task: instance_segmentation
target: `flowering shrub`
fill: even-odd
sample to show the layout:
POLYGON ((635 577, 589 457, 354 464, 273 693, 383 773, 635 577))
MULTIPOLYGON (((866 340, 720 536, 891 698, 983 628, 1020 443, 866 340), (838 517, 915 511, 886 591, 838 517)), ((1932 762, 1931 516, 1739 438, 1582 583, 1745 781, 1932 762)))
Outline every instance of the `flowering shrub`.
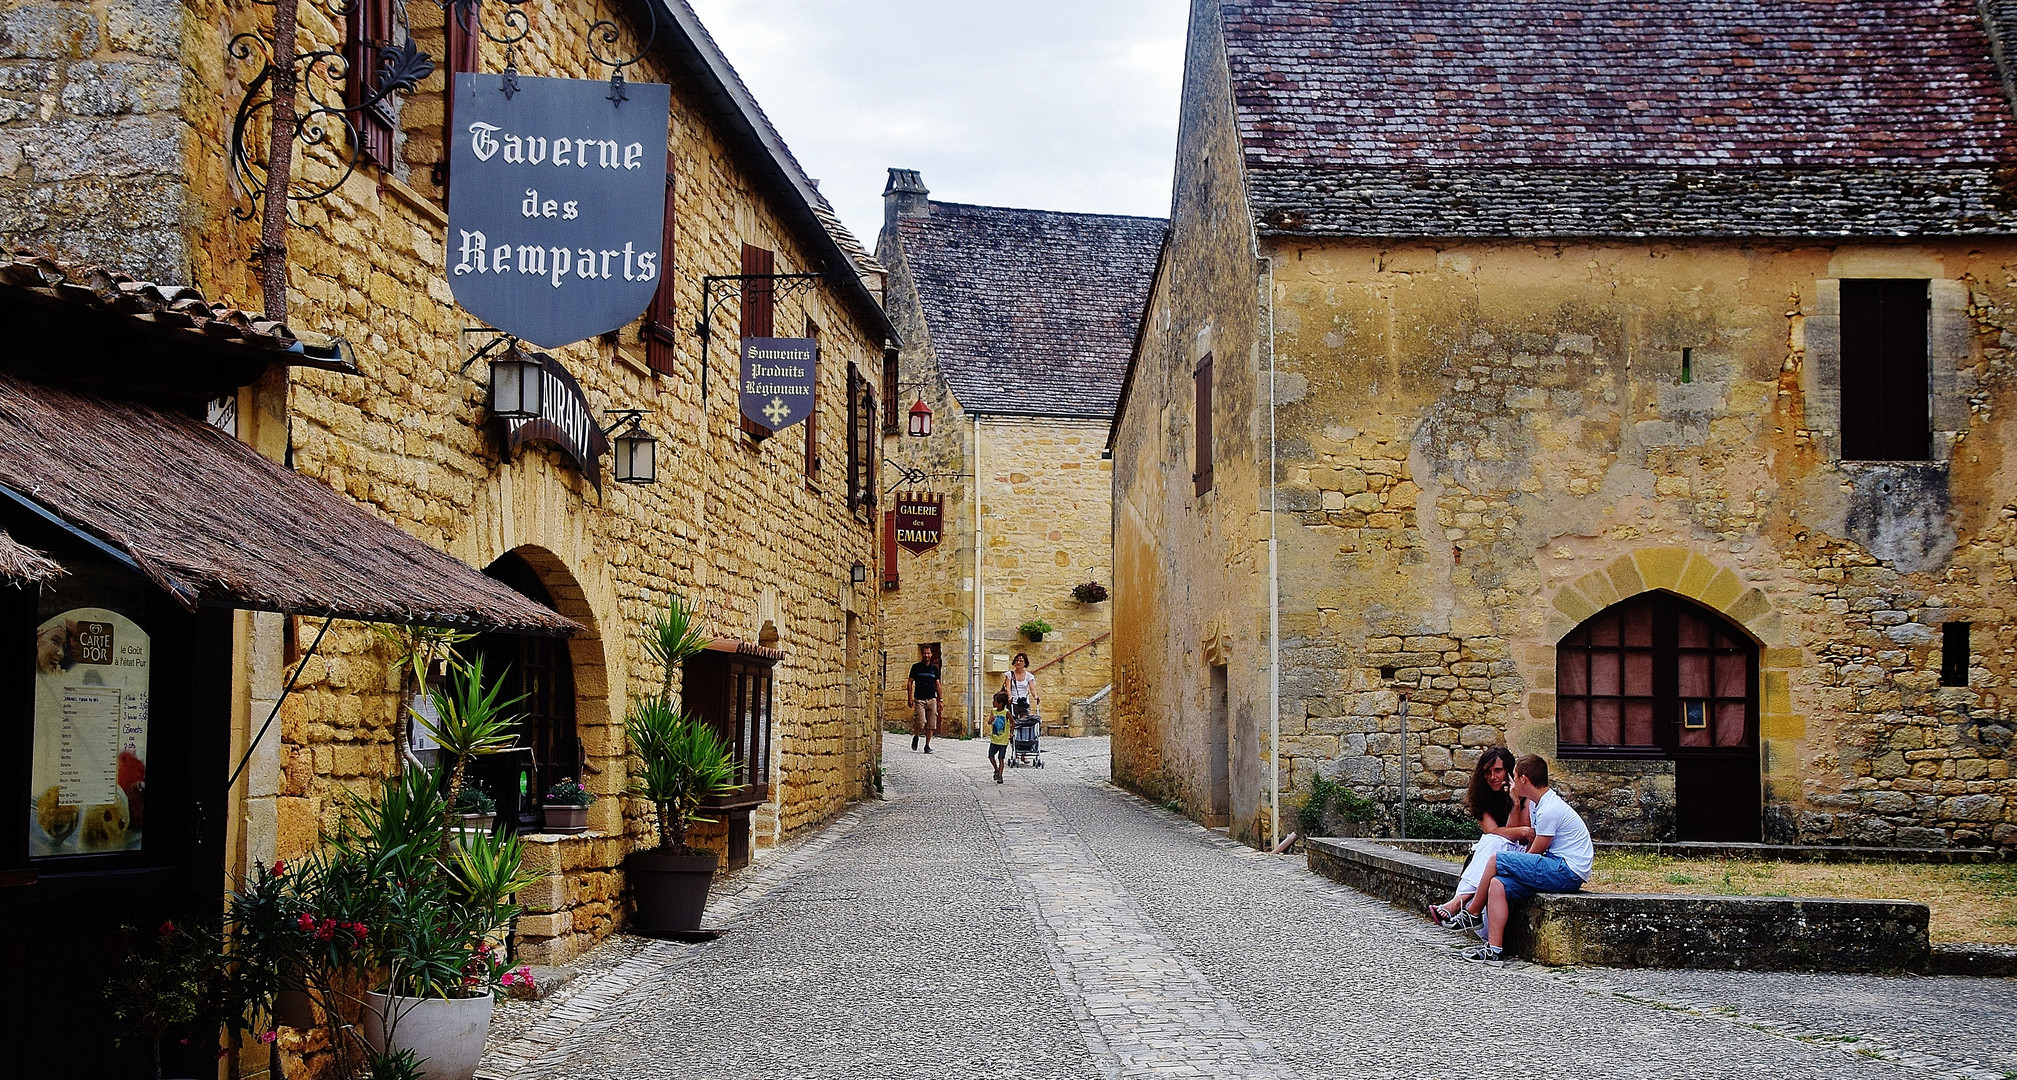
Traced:
POLYGON ((1072 590, 1073 598, 1081 603, 1090 604, 1102 602, 1109 599, 1110 594, 1108 589, 1102 584, 1096 581, 1089 581, 1075 586, 1072 590))
POLYGON ((592 805, 596 800, 596 796, 586 790, 579 781, 572 779, 563 779, 553 784, 548 790, 545 797, 545 804, 551 806, 562 806, 585 807, 592 805))

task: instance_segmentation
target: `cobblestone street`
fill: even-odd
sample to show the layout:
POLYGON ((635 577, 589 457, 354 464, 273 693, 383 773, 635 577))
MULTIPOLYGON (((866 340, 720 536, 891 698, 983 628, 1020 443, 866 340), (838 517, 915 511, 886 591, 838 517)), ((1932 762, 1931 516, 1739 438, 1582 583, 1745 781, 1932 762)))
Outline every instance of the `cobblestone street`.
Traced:
POLYGON ((888 801, 858 808, 817 836, 786 848, 720 887, 707 922, 729 933, 703 945, 619 942, 545 1003, 506 1006, 482 1075, 500 1080, 695 1077, 1459 1077, 2005 1077, 2017 1074, 2017 1055, 2001 1036, 2017 1027, 2017 997, 2008 981, 1479 967, 1461 962, 1461 939, 1305 871, 1301 858, 1263 856, 1108 785, 1106 739, 1049 740, 1048 769, 1012 771, 995 786, 980 742, 943 741, 928 758, 893 736, 885 742, 888 801))

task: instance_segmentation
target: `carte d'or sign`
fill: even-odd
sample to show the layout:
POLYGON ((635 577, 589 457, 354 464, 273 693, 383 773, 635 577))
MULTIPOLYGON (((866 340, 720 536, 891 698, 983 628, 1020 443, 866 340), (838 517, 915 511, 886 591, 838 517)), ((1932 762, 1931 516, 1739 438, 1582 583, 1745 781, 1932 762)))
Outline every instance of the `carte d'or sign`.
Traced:
POLYGON ((939 545, 942 539, 944 512, 944 494, 932 492, 907 492, 897 494, 894 506, 894 528, 898 545, 916 555, 920 555, 939 545))
POLYGON ((455 76, 445 271, 457 302, 495 328, 542 347, 557 347, 624 327, 645 310, 669 265, 663 246, 670 93, 665 84, 626 83, 628 98, 619 105, 609 100, 609 82, 520 76, 511 94, 497 74, 462 74, 455 76))
POLYGON ((807 419, 813 405, 817 355, 815 339, 743 338, 741 345, 742 377, 740 398, 742 415, 773 432, 807 419))
POLYGON ((532 353, 532 357, 540 361, 545 372, 540 415, 532 418, 503 420, 507 447, 512 452, 529 443, 544 443, 559 448, 600 491, 599 461, 610 445, 577 381, 556 358, 544 353, 532 353))

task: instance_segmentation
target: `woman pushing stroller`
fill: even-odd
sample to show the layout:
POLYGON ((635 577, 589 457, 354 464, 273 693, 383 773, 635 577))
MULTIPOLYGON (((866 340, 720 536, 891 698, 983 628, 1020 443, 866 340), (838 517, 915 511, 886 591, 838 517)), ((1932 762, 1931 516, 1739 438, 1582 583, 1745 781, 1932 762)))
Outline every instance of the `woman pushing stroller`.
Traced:
POLYGON ((1484 867, 1502 851, 1521 851, 1534 835, 1526 805, 1510 794, 1514 759, 1508 749, 1496 746, 1480 756, 1464 798, 1469 811, 1477 820, 1481 835, 1464 870, 1454 896, 1443 904, 1427 906, 1427 914, 1440 926, 1456 929, 1466 929, 1479 924, 1479 916, 1466 909, 1479 889, 1484 867))

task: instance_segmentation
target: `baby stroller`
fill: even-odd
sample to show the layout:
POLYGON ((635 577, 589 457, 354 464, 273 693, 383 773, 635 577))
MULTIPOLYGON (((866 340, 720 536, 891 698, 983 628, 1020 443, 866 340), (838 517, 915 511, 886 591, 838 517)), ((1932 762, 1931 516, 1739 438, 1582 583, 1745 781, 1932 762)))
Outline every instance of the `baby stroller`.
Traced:
POLYGON ((1012 767, 1043 767, 1040 745, 1041 720, 1035 713, 1031 712, 1027 701, 1017 701, 1012 706, 1012 720, 1011 751, 1007 764, 1012 767))

